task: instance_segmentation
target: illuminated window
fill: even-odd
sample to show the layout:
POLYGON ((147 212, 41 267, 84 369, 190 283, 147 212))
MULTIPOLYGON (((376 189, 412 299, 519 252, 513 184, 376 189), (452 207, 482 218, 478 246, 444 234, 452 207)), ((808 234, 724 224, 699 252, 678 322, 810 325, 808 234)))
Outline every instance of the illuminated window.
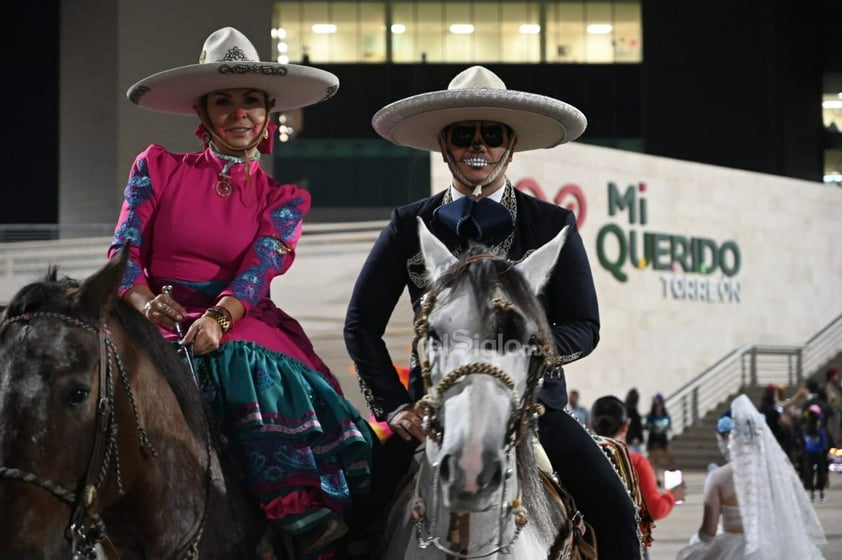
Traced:
POLYGON ((305 60, 317 63, 369 62, 430 63, 535 63, 539 62, 592 63, 641 62, 640 2, 628 1, 611 2, 526 0, 516 1, 461 1, 392 0, 388 2, 344 2, 322 1, 277 2, 274 7, 273 38, 279 56, 293 62, 305 60), (391 60, 387 45, 391 42, 391 60))

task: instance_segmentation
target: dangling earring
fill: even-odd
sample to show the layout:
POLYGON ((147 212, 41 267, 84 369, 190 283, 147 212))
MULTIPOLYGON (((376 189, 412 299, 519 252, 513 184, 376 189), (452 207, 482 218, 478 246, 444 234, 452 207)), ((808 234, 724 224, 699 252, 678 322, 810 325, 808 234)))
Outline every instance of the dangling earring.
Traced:
POLYGON ((269 132, 268 127, 265 129, 264 130, 262 136, 264 140, 269 138, 269 132))
POLYGON ((210 137, 209 133, 205 132, 204 132, 201 137, 202 142, 206 145, 208 145, 210 141, 210 137))

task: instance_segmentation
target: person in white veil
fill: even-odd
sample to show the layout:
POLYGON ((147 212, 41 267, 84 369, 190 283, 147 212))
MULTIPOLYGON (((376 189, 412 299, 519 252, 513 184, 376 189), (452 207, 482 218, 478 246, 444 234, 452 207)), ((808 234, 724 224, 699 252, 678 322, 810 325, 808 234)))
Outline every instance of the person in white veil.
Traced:
POLYGON ((704 513, 701 527, 688 546, 679 551, 677 560, 727 560, 738 559, 779 560, 796 558, 800 560, 824 559, 818 546, 826 544, 824 532, 815 512, 791 463, 775 439, 762 416, 746 395, 740 395, 732 402, 730 414, 720 418, 717 427, 720 450, 728 463, 710 473, 704 486, 704 513), (720 517, 722 528, 718 532, 720 517))

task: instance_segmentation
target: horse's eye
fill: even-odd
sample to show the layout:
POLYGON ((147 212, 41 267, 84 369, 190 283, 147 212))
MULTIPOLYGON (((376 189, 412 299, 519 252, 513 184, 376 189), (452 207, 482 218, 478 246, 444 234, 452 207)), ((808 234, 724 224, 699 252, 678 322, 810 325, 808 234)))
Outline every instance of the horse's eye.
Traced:
POLYGON ((428 337, 432 344, 433 343, 440 343, 441 339, 439 334, 435 329, 431 328, 430 328, 427 334, 428 337))
POLYGON ((72 390, 69 395, 67 401, 69 406, 76 406, 80 405, 86 401, 90 393, 90 389, 79 387, 72 390))

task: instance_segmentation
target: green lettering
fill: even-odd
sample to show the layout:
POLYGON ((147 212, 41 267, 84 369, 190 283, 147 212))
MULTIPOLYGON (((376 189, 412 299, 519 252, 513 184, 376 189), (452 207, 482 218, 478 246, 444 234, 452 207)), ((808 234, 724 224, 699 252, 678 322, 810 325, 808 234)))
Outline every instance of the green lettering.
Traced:
POLYGON ((719 251, 719 263, 722 270, 725 275, 730 277, 734 276, 739 272, 741 264, 741 257, 739 248, 735 242, 731 241, 723 243, 719 251), (728 254, 730 254, 730 261, 729 263, 728 254))
POLYGON ((627 248, 623 232, 616 224, 607 224, 600 229, 597 236, 597 253, 600 264, 608 271, 620 282, 627 282, 627 276, 621 271, 622 265, 627 255, 627 248), (617 243, 617 257, 614 261, 610 260, 605 249, 606 238, 610 235, 615 236, 617 243))
POLYGON ((654 233, 652 236, 652 256, 651 261, 653 270, 671 270, 671 262, 670 258, 671 252, 671 237, 660 233, 654 233))
POLYGON ((672 263, 678 263, 684 271, 690 270, 691 266, 687 263, 690 257, 690 253, 688 247, 688 238, 681 236, 671 236, 670 258, 672 263))
POLYGON ((633 224, 636 223, 636 196, 635 189, 631 186, 626 189, 625 194, 621 196, 615 182, 608 182, 609 216, 614 216, 618 211, 625 210, 629 210, 629 223, 633 224))

